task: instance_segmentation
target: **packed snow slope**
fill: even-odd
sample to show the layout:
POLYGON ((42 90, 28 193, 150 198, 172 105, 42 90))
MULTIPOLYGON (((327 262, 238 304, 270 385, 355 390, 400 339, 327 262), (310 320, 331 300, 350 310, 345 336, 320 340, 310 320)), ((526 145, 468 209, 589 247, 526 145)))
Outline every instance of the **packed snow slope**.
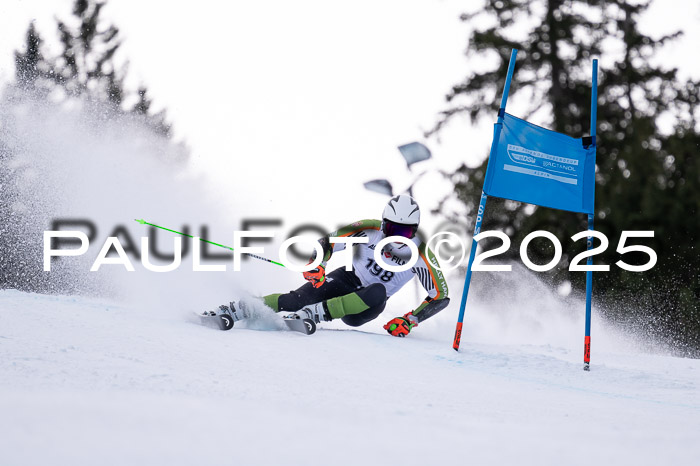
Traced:
POLYGON ((453 315, 402 340, 381 333, 379 324, 366 330, 323 323, 312 337, 280 329, 277 315, 263 313, 257 322, 225 332, 201 326, 183 310, 155 313, 146 308, 93 299, 30 294, 0 290, 0 463, 4 465, 280 465, 490 464, 555 465, 697 464, 700 453, 700 361, 631 352, 594 351, 592 371, 583 372, 580 351, 549 345, 474 343, 466 333, 460 353, 454 352, 444 330, 453 325, 453 315))

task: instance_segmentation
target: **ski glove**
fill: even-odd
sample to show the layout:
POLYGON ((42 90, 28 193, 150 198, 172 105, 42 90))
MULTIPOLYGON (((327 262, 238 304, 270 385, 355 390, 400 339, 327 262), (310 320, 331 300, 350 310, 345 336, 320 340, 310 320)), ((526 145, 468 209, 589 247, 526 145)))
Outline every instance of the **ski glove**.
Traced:
POLYGON ((413 312, 409 312, 402 317, 397 317, 388 322, 383 328, 390 334, 394 336, 400 337, 404 337, 409 334, 412 328, 416 327, 418 324, 418 318, 411 313, 413 312))
POLYGON ((318 288, 322 286, 325 282, 325 264, 319 264, 316 268, 303 272, 304 279, 311 283, 314 288, 318 288))

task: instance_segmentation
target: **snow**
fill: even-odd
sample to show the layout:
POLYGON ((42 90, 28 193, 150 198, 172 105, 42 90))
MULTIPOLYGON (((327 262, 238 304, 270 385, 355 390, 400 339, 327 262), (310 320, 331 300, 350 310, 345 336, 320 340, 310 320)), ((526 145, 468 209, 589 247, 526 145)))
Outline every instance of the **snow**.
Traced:
MULTIPOLYGON (((452 308, 418 327, 408 338, 398 339, 382 333, 380 324, 354 329, 336 323, 322 324, 312 337, 277 329, 273 315, 260 320, 264 324, 224 332, 199 325, 184 306, 158 310, 138 304, 78 297, 50 296, 0 290, 0 463, 4 465, 161 464, 312 465, 403 464, 597 464, 698 464, 700 423, 700 361, 641 352, 624 345, 597 345, 594 328, 591 372, 583 372, 579 345, 507 343, 492 335, 489 342, 472 333, 468 314, 460 353, 450 347, 456 311, 452 308)), ((484 318, 474 311, 475 322, 484 318)))
MULTIPOLYGON (((228 180, 224 184, 172 162, 183 154, 128 118, 105 119, 98 108, 24 103, 2 109, 8 147, 16 152, 10 165, 18 170, 18 205, 27 246, 41 252, 43 233, 58 219, 88 219, 97 229, 85 256, 60 259, 51 273, 57 283, 111 298, 41 295, 0 289, 0 466, 35 465, 374 465, 479 464, 559 465, 594 464, 696 464, 700 455, 700 361, 667 356, 659 346, 609 325, 594 311, 591 372, 583 372, 583 304, 574 298, 562 298, 520 264, 511 273, 474 274, 460 353, 451 350, 462 276, 447 276, 453 303, 401 340, 385 334, 382 324, 413 309, 426 295, 411 284, 395 294, 380 318, 356 330, 337 322, 323 323, 312 337, 286 331, 270 310, 254 322, 223 332, 199 325, 192 313, 245 296, 287 291, 301 285, 301 276, 261 261, 246 261, 243 273, 194 273, 191 253, 176 272, 148 273, 134 256, 135 273, 112 264, 87 272, 108 236, 130 237, 137 246, 148 231, 135 217, 227 244, 248 218, 285 220, 262 255, 277 261, 276 248, 295 225, 322 222, 327 230, 364 218, 376 218, 386 202, 373 194, 330 186, 333 209, 298 201, 306 197, 304 151, 263 129, 261 137, 286 143, 283 151, 267 152, 294 164, 294 170, 276 169, 285 182, 260 178, 270 167, 242 148, 235 133, 217 153, 236 165, 231 170, 214 163, 211 169, 228 180)), ((357 157, 347 146, 328 160, 330 172, 340 172, 359 188, 371 176, 363 171, 361 179, 342 169, 346 155, 357 157)), ((158 232, 158 251, 170 252, 174 235, 158 232)), ((328 271, 344 263, 343 252, 333 255, 328 271)), ((208 155, 195 152, 187 163, 201 165, 208 155)), ((30 265, 41 271, 41 260, 30 265)), ((420 200, 426 213, 432 207, 420 200)))

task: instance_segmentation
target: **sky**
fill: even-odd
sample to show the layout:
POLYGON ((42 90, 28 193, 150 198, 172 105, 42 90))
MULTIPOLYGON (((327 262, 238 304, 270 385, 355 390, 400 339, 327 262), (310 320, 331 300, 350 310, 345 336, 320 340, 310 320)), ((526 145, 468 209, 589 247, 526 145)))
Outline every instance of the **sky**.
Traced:
MULTIPOLYGON (((458 19, 469 3, 449 0, 417 1, 396 0, 343 2, 317 1, 218 2, 211 0, 188 2, 112 0, 103 15, 119 27, 124 41, 121 56, 128 59, 131 85, 147 84, 156 105, 166 107, 178 139, 185 140, 191 150, 193 169, 203 174, 216 192, 229 201, 232 216, 286 217, 293 223, 312 221, 332 227, 362 218, 378 218, 386 198, 363 189, 362 182, 387 177, 400 190, 409 185, 415 175, 407 170, 396 146, 415 140, 426 142, 435 158, 416 167, 416 171, 430 170, 416 185, 414 193, 426 212, 452 189, 436 170, 452 170, 463 162, 476 164, 487 155, 491 134, 490 121, 474 127, 464 118, 455 118, 438 139, 424 140, 422 135, 436 120, 438 112, 445 108, 444 95, 476 65, 463 57, 470 28, 458 19)), ((681 75, 700 78, 700 63, 691 59, 700 40, 700 5, 693 0, 657 1, 642 22, 642 29, 655 36, 680 28, 686 35, 660 55, 661 62, 681 69, 681 75)), ((55 39, 55 17, 68 17, 73 0, 5 0, 0 7, 0 80, 7 81, 13 74, 12 51, 21 45, 28 22, 34 19, 50 46, 55 39)))

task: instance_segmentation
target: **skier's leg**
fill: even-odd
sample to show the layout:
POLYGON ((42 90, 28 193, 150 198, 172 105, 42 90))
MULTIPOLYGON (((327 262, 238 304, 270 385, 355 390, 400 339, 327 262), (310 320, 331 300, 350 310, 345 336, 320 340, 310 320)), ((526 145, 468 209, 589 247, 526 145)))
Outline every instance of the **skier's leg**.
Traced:
POLYGON ((341 318, 346 325, 355 326, 360 326, 376 318, 384 309, 387 298, 385 286, 376 283, 340 297, 330 299, 325 303, 329 313, 332 318, 341 318))
POLYGON ((350 326, 357 327, 363 325, 368 322, 378 317, 383 311, 385 307, 385 302, 380 305, 371 307, 364 311, 358 314, 349 315, 345 316, 341 319, 344 323, 350 326))
POLYGON ((294 312, 298 318, 313 320, 317 323, 340 318, 347 324, 353 326, 359 326, 377 317, 384 308, 387 297, 385 287, 380 284, 373 284, 367 287, 362 288, 350 293, 305 306, 299 310, 294 312))
POLYGON ((353 272, 346 271, 343 267, 334 270, 327 275, 326 283, 322 286, 315 289, 311 283, 307 283, 297 289, 284 294, 272 294, 263 297, 264 303, 269 307, 278 312, 291 312, 299 310, 305 306, 323 301, 350 293, 361 287, 359 280, 353 272))
MULTIPOLYGON (((284 311, 297 311, 312 304, 321 303, 328 299, 344 295, 361 288, 361 282, 354 273, 339 267, 328 274, 324 285, 319 288, 314 288, 310 282, 297 289, 285 294, 273 294, 262 297, 264 304, 277 312, 284 311)), ((229 316, 233 322, 249 318, 253 315, 254 311, 245 301, 245 299, 237 302, 233 301, 228 304, 219 306, 216 310, 203 312, 203 316, 211 317, 220 316, 229 316)), ((331 319, 330 313, 320 304, 313 313, 314 320, 318 321, 331 319)))

